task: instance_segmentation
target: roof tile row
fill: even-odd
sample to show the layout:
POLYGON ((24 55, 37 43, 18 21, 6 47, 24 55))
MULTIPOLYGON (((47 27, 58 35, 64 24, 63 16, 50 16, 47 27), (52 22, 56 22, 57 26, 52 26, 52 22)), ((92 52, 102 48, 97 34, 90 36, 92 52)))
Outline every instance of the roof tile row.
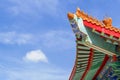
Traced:
POLYGON ((100 21, 98 19, 94 18, 91 16, 90 16, 82 11, 81 12, 79 8, 78 7, 76 13, 77 17, 81 17, 83 20, 87 20, 86 21, 99 26, 103 27, 112 31, 114 31, 120 33, 120 29, 116 28, 112 26, 112 19, 110 18, 105 18, 104 20, 100 21))

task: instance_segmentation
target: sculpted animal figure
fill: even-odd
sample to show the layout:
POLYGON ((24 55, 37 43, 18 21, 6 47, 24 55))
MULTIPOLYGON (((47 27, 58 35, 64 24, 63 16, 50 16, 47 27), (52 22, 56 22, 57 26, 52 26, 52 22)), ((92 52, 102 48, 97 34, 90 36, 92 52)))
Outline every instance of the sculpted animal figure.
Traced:
POLYGON ((110 27, 112 27, 112 19, 110 18, 106 18, 101 22, 103 22, 105 26, 110 27))

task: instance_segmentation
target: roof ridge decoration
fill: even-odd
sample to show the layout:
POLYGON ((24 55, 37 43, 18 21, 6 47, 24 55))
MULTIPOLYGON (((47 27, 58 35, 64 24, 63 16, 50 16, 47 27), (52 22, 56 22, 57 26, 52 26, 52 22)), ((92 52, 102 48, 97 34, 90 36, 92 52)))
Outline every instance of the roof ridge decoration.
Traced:
POLYGON ((82 11, 78 8, 77 9, 76 13, 77 17, 81 17, 82 19, 92 23, 98 25, 100 25, 102 27, 106 26, 100 21, 95 18, 94 18, 91 16, 82 11))
MULTIPOLYGON (((87 14, 83 11, 81 11, 78 7, 75 14, 78 16, 76 17, 80 18, 81 16, 82 19, 93 24, 98 25, 96 26, 101 26, 102 27, 110 30, 113 31, 120 33, 120 29, 116 28, 117 27, 112 26, 112 18, 108 17, 109 18, 105 18, 101 21, 87 14)), ((69 19, 73 19, 74 17, 75 16, 71 13, 68 13, 68 15, 69 19)))

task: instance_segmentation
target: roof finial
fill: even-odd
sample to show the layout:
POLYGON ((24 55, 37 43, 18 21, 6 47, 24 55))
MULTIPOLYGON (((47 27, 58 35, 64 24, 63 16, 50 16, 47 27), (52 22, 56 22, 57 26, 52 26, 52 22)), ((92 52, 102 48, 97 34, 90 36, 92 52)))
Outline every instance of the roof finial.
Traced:
POLYGON ((77 11, 80 11, 80 8, 77 8, 77 11))
POLYGON ((105 26, 109 28, 112 27, 112 18, 108 17, 109 18, 105 18, 102 22, 106 25, 105 26))

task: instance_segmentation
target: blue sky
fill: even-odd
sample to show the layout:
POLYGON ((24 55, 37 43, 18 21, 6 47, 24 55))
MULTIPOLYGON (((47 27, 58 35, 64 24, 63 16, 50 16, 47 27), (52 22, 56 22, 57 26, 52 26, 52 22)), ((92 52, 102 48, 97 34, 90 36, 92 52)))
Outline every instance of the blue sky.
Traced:
POLYGON ((113 1, 113 0, 106 1, 104 0, 95 0, 97 1, 89 0, 66 0, 68 1, 62 0, 1 0, 0 3, 0 79, 3 80, 68 80, 70 74, 74 63, 75 55, 75 38, 70 26, 69 22, 67 18, 67 13, 70 12, 75 12, 77 7, 89 14, 101 20, 106 16, 108 17, 108 16, 112 17, 113 21, 113 25, 119 28, 120 16, 119 17, 120 11, 120 1, 118 0, 113 1))

